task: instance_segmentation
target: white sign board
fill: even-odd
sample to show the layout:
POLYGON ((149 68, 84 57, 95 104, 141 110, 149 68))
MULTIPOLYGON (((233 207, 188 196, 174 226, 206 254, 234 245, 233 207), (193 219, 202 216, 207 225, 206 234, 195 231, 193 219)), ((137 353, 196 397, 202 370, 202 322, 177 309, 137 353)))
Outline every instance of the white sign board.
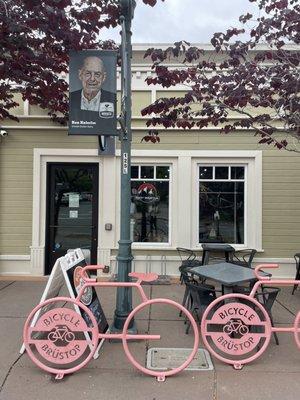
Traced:
MULTIPOLYGON (((63 286, 66 285, 68 289, 71 298, 76 298, 77 294, 73 282, 71 284, 69 271, 80 263, 85 264, 85 258, 81 249, 75 249, 57 260, 48 279, 45 289, 41 297, 39 304, 47 300, 58 296, 63 286)), ((93 300, 93 304, 97 304, 99 311, 99 306, 102 313, 101 315, 95 315, 93 308, 91 310, 95 316, 98 323, 99 320, 99 330, 101 321, 102 322, 101 326, 103 331, 108 328, 105 316, 102 310, 98 297, 94 293, 93 300)), ((42 315, 50 309, 54 304, 49 304, 48 306, 44 307, 37 312, 31 322, 31 327, 34 327, 41 312, 42 315)), ((98 358, 100 349, 105 339, 102 339, 99 344, 94 356, 94 358, 98 358)), ((78 306, 74 305, 76 312, 81 315, 81 312, 78 306)), ((23 354, 25 350, 24 343, 20 349, 20 353, 23 354)), ((88 333, 85 332, 86 339, 89 340, 88 333)))

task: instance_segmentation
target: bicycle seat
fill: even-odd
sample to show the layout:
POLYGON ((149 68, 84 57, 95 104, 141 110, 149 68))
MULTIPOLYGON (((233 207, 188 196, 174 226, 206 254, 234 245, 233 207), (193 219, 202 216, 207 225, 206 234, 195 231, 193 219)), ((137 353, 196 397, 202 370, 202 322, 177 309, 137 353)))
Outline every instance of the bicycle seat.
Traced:
POLYGON ((128 274, 130 277, 137 278, 139 280, 146 282, 150 282, 154 281, 158 279, 158 275, 155 273, 146 273, 132 272, 128 274))

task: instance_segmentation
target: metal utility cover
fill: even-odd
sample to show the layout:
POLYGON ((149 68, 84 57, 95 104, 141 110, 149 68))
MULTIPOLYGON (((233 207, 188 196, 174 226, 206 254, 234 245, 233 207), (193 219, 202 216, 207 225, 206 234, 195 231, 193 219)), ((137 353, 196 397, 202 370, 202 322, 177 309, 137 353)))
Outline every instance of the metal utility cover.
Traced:
MULTIPOLYGON (((167 370, 178 367, 179 365, 184 363, 190 353, 191 353, 192 349, 182 348, 150 348, 147 353, 147 368, 155 370, 167 370)), ((213 365, 209 353, 204 349, 199 349, 195 356, 193 360, 186 369, 192 371, 202 371, 213 370, 213 365)))

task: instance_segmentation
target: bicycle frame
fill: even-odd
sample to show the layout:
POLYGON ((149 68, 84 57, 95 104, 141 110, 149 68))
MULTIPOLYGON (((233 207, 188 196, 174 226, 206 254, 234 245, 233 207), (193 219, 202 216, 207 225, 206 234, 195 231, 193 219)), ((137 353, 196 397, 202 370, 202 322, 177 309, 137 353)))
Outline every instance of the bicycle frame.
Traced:
MULTIPOLYGON (((272 285, 287 286, 291 286, 296 284, 300 284, 300 280, 296 280, 290 279, 287 280, 283 279, 271 279, 271 277, 265 276, 260 275, 259 273, 262 268, 266 269, 267 268, 279 268, 279 264, 261 264, 256 267, 254 271, 255 275, 258 280, 254 285, 248 297, 254 298, 258 288, 264 284, 268 284, 272 283, 272 285)), ((293 332, 295 336, 295 341, 300 350, 300 340, 297 340, 297 333, 300 332, 300 329, 296 327, 296 323, 297 315, 300 320, 300 311, 296 316, 294 326, 292 327, 271 327, 271 332, 293 332)))
POLYGON ((152 282, 158 278, 157 274, 130 273, 129 276, 137 278, 137 282, 97 282, 95 278, 90 278, 86 272, 93 270, 101 270, 105 267, 101 265, 88 265, 81 270, 81 277, 85 283, 81 287, 76 298, 59 297, 47 300, 34 308, 29 315, 25 323, 23 337, 25 346, 29 356, 35 364, 48 372, 56 374, 56 379, 61 379, 65 375, 79 370, 92 358, 100 339, 115 339, 122 340, 124 352, 131 363, 139 370, 146 374, 156 377, 158 381, 164 381, 167 376, 174 375, 186 368, 192 361, 198 349, 199 341, 199 333, 197 324, 189 311, 182 305, 172 300, 162 298, 148 299, 141 285, 142 282, 152 282), (170 305, 183 312, 193 327, 194 339, 194 345, 187 359, 179 367, 164 371, 156 371, 146 368, 137 362, 130 352, 127 342, 129 340, 159 340, 162 336, 149 334, 128 334, 128 329, 136 313, 148 306, 157 303, 170 305), (131 311, 126 319, 121 333, 99 333, 97 322, 91 311, 80 301, 87 287, 118 287, 137 288, 141 298, 141 303, 131 311), (52 346, 54 342, 49 337, 50 329, 57 329, 60 319, 70 328, 70 341, 67 341, 67 346, 58 348, 52 346), (89 318, 84 318, 79 314, 71 309, 62 307, 52 308, 44 313, 41 318, 37 320, 36 325, 32 327, 31 322, 40 309, 51 304, 58 304, 62 302, 69 303, 77 309, 84 313, 89 318), (47 339, 31 337, 35 331, 48 333, 47 339), (78 365, 63 369, 60 364, 71 362, 78 365), (41 358, 37 358, 30 345, 34 346, 41 358), (84 358, 86 347, 90 346, 90 353, 84 358), (88 332, 90 338, 82 337, 82 332, 88 332), (51 367, 39 359, 42 359, 55 365, 51 367), (90 320, 88 324, 86 319, 90 320))
MULTIPOLYGON (((76 302, 80 302, 80 300, 84 292, 87 287, 124 287, 137 288, 142 299, 142 303, 146 303, 149 299, 146 295, 141 285, 144 280, 140 279, 136 282, 97 282, 96 278, 91 278, 87 277, 87 272, 93 270, 103 270, 105 266, 101 265, 88 265, 81 270, 81 275, 85 283, 81 288, 75 300, 76 302)), ((127 332, 125 336, 127 340, 138 340, 136 339, 145 340, 150 339, 155 340, 159 340, 161 335, 153 335, 127 334, 127 332)), ((117 333, 99 333, 98 335, 99 339, 124 339, 124 334, 123 332, 119 334, 117 333)), ((149 281, 154 280, 159 277, 155 274, 151 274, 153 279, 149 281)))

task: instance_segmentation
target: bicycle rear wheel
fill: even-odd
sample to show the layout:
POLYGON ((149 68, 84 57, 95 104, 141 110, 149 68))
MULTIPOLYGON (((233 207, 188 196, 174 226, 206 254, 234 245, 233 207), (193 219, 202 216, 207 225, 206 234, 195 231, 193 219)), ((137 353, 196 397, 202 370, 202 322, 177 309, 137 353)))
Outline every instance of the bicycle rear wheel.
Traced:
POLYGON ((220 297, 215 300, 208 306, 203 315, 201 325, 201 333, 203 341, 210 353, 223 362, 233 365, 235 369, 241 369, 243 365, 252 361, 259 357, 266 349, 269 343, 271 336, 271 322, 268 314, 264 307, 254 298, 241 294, 229 294, 220 297))
POLYGON ((32 361, 40 368, 50 373, 56 374, 56 377, 61 379, 65 374, 69 374, 78 370, 88 363, 93 356, 96 350, 98 342, 98 327, 95 317, 85 305, 70 298, 64 297, 59 297, 47 300, 34 308, 29 315, 25 323, 23 333, 24 344, 27 352, 32 361), (78 313, 73 309, 77 307, 78 313))
POLYGON ((172 300, 160 298, 156 298, 142 303, 132 310, 125 322, 123 330, 123 336, 122 341, 124 350, 129 360, 137 369, 146 374, 156 377, 160 381, 164 381, 167 376, 175 375, 187 367, 192 361, 198 349, 199 341, 199 332, 197 324, 189 311, 180 304, 172 300), (159 334, 155 337, 150 334, 140 335, 129 335, 127 332, 132 320, 138 312, 149 306, 155 305, 153 304, 163 304, 168 305, 182 311, 186 318, 190 323, 193 329, 193 347, 190 352, 186 357, 186 359, 177 366, 168 370, 162 369, 164 370, 159 371, 144 367, 140 362, 138 362, 129 349, 128 342, 130 340, 143 340, 160 339, 159 334))

